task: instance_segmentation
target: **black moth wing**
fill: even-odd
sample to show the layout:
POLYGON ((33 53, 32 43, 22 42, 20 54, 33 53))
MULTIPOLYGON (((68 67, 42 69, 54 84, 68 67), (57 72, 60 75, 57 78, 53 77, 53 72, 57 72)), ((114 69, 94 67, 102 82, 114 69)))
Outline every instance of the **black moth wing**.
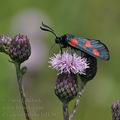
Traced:
POLYGON ((81 53, 82 55, 81 56, 87 59, 87 63, 89 64, 89 68, 86 69, 85 74, 86 75, 82 74, 80 76, 81 80, 84 82, 86 82, 93 79, 95 77, 97 70, 97 59, 94 57, 90 55, 83 52, 81 53))

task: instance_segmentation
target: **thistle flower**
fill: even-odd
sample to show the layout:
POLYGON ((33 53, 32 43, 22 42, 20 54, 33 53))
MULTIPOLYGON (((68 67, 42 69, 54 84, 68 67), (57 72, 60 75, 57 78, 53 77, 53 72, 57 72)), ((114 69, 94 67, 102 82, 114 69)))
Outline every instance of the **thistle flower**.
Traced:
POLYGON ((0 38, 0 52, 5 52, 3 53, 9 54, 9 49, 12 39, 12 37, 8 35, 1 35, 0 38))
POLYGON ((54 53, 54 56, 50 58, 49 64, 50 63, 52 68, 58 70, 59 74, 57 77, 55 87, 55 93, 60 100, 64 103, 68 103, 71 99, 72 100, 76 95, 77 97, 78 89, 77 74, 85 74, 85 69, 89 67, 87 63, 86 62, 87 59, 83 58, 80 57, 82 56, 79 56, 75 53, 72 54, 67 52, 63 52, 63 54, 60 54, 60 53, 56 55, 54 53))
POLYGON ((21 63, 28 59, 31 54, 31 47, 29 42, 29 38, 28 40, 27 36, 19 34, 15 36, 11 42, 9 51, 9 55, 13 61, 18 62, 16 63, 21 63))
POLYGON ((119 100, 115 102, 114 102, 112 106, 112 120, 120 120, 120 101, 119 100))
POLYGON ((65 52, 61 55, 61 53, 60 53, 56 55, 54 53, 54 56, 50 58, 49 64, 50 62, 51 66, 49 67, 53 67, 52 68, 57 70, 61 73, 71 73, 71 72, 75 74, 79 73, 80 74, 85 74, 86 67, 87 68, 89 68, 87 61, 86 63, 87 59, 83 58, 80 57, 82 56, 79 56, 75 53, 72 54, 65 52))

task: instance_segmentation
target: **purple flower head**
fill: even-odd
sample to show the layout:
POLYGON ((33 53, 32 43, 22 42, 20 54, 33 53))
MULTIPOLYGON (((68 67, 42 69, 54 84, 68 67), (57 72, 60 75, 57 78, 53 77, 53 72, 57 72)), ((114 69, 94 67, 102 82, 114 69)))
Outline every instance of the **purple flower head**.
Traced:
POLYGON ((86 67, 87 68, 89 68, 87 61, 87 59, 83 58, 75 53, 72 54, 67 52, 64 52, 61 56, 61 53, 57 54, 53 54, 55 55, 49 59, 51 60, 48 62, 52 65, 49 67, 53 67, 52 68, 57 70, 61 73, 71 73, 71 72, 75 74, 77 73, 81 74, 85 74, 86 67))

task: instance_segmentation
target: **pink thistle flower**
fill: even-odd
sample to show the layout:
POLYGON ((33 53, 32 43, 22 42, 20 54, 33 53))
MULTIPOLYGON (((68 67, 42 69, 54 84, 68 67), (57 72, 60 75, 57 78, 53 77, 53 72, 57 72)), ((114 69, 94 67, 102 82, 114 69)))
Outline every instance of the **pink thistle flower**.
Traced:
POLYGON ((49 63, 51 64, 50 68, 51 66, 54 70, 55 69, 61 73, 71 73, 71 72, 75 74, 79 73, 80 74, 86 74, 85 72, 86 68, 89 68, 87 61, 87 59, 85 58, 83 58, 75 53, 72 54, 67 52, 63 52, 63 54, 59 53, 58 54, 54 54, 54 56, 50 58, 50 59, 49 63))

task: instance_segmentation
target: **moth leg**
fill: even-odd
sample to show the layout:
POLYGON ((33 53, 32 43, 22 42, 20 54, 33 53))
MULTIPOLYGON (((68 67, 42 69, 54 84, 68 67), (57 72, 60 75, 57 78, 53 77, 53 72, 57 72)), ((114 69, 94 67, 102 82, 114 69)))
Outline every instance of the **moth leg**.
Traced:
POLYGON ((64 48, 60 47, 61 55, 63 54, 63 49, 64 48))
POLYGON ((63 52, 63 48, 66 48, 67 46, 63 44, 59 44, 61 53, 62 56, 63 52))
POLYGON ((61 55, 63 54, 63 50, 64 46, 60 44, 59 43, 61 55))
POLYGON ((73 56, 74 52, 77 53, 79 51, 77 49, 70 47, 70 49, 73 56))

